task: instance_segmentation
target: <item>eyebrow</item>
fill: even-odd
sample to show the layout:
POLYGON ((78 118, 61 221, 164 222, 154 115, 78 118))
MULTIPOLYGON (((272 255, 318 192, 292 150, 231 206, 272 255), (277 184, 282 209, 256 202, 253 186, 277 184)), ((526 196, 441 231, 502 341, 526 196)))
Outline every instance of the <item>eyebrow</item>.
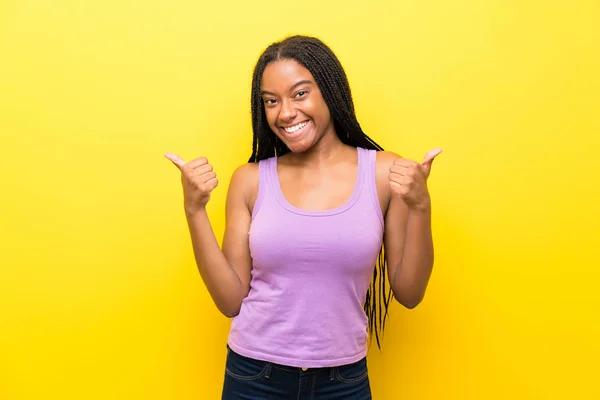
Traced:
MULTIPOLYGON (((310 80, 301 80, 293 85, 293 86, 289 89, 292 90, 299 86, 306 84, 314 84, 314 82, 310 80)), ((262 95, 266 94, 275 95, 274 93, 268 91, 262 90, 261 92, 261 96, 262 95)))

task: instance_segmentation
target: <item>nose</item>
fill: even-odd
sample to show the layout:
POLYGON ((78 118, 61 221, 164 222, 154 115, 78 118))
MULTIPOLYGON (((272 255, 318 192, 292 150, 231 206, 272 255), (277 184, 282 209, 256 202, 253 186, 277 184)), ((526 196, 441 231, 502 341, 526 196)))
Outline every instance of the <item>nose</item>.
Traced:
POLYGON ((291 122, 296 116, 297 111, 296 110, 290 100, 283 100, 281 104, 281 108, 279 114, 279 119, 287 123, 287 122, 291 122))

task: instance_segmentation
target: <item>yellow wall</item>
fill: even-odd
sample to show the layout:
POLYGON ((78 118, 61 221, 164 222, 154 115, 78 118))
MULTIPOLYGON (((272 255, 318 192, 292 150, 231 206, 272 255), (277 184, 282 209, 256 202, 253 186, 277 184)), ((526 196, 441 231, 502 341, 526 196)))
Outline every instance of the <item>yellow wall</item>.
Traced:
POLYGON ((178 172, 162 153, 173 150, 186 158, 208 155, 222 181, 209 206, 218 237, 222 236, 225 190, 233 169, 248 158, 251 144, 249 93, 251 70, 260 51, 271 41, 292 33, 316 34, 332 46, 348 71, 362 127, 385 147, 418 161, 433 146, 446 150, 434 163, 430 185, 434 202, 434 227, 437 255, 435 272, 424 304, 410 312, 394 304, 381 354, 373 345, 369 360, 375 399, 600 399, 597 381, 600 352, 600 300, 598 294, 600 233, 599 136, 600 7, 597 1, 411 1, 350 4, 345 1, 254 2, 2 0, 0 7, 0 399, 217 399, 223 375, 228 320, 218 314, 196 273, 183 214, 178 172))

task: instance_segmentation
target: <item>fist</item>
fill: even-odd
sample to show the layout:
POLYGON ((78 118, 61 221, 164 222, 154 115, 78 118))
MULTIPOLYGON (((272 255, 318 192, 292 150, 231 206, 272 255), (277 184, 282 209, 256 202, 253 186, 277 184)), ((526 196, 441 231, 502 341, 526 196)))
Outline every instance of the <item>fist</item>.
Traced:
POLYGON ((186 163, 182 158, 175 154, 166 152, 165 157, 171 161, 181 172, 181 178, 184 195, 184 204, 186 212, 191 213, 203 210, 210 199, 210 195, 213 189, 217 187, 218 181, 212 167, 204 157, 198 158, 186 163))
POLYGON ((435 157, 441 153, 442 149, 435 149, 428 152, 421 163, 401 158, 396 159, 390 168, 389 181, 392 194, 400 197, 407 205, 410 209, 424 209, 429 206, 430 200, 426 182, 431 170, 432 163, 435 157))

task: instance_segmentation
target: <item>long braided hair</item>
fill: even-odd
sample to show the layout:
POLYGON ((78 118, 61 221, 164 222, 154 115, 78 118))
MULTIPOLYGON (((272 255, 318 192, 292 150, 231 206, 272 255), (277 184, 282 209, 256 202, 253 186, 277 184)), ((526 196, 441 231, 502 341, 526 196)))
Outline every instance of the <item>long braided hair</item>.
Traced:
MULTIPOLYGON (((251 93, 251 103, 253 136, 252 155, 247 162, 256 162, 275 156, 280 156, 289 152, 289 148, 274 134, 268 124, 261 95, 261 83, 264 70, 270 62, 285 59, 294 60, 308 69, 313 76, 323 96, 334 122, 334 129, 341 141, 347 145, 380 151, 384 149, 363 132, 355 114, 355 110, 347 77, 341 63, 331 49, 320 40, 309 36, 295 35, 269 45, 260 56, 254 70, 251 93)), ((381 348, 379 336, 383 331, 391 297, 391 288, 386 289, 386 264, 383 244, 378 256, 371 283, 366 295, 364 310, 368 318, 370 337, 376 336, 378 348, 381 348)))

